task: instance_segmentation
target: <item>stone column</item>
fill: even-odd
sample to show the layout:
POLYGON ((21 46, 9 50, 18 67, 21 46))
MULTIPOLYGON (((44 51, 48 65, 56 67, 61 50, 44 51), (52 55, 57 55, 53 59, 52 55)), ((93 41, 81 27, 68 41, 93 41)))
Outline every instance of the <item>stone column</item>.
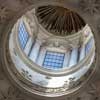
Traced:
POLYGON ((39 54, 41 43, 41 41, 37 40, 36 41, 30 53, 29 57, 32 61, 36 62, 37 58, 39 54))
POLYGON ((85 56, 85 45, 83 45, 80 50, 79 61, 81 61, 85 56))
POLYGON ((90 38, 86 44, 85 45, 85 55, 87 55, 91 49, 93 44, 93 38, 90 38))
POLYGON ((26 55, 29 55, 30 50, 33 44, 33 40, 34 42, 33 38, 30 37, 27 42, 26 47, 25 45, 24 51, 26 55))
POLYGON ((70 60, 69 63, 69 67, 73 66, 73 65, 77 64, 78 54, 78 48, 73 48, 71 54, 70 60))
POLYGON ((65 55, 64 60, 63 67, 68 67, 69 65, 70 53, 70 51, 67 51, 65 55))
POLYGON ((46 48, 43 48, 40 50, 39 57, 37 60, 37 62, 41 67, 45 58, 46 50, 46 48))

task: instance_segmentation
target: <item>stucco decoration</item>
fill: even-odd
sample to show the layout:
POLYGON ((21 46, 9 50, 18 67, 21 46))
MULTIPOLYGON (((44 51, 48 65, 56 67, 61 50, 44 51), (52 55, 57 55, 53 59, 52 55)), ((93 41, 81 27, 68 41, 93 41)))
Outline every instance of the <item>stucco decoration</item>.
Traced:
POLYGON ((7 13, 7 9, 5 7, 1 6, 0 9, 0 21, 2 21, 6 19, 7 13))
POLYGON ((24 5, 29 5, 33 3, 33 0, 19 0, 20 3, 24 5))
POLYGON ((89 13, 93 15, 93 14, 98 13, 100 12, 100 4, 99 0, 80 0, 80 5, 84 12, 85 12, 89 13))
POLYGON ((7 91, 5 92, 1 91, 1 96, 0 100, 24 100, 24 99, 20 97, 20 92, 18 91, 16 91, 16 89, 12 87, 8 87, 7 91))

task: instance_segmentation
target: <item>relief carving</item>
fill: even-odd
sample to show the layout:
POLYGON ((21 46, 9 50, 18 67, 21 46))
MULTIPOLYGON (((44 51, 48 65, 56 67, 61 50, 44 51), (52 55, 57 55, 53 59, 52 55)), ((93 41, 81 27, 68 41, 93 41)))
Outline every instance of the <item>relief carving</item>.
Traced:
POLYGON ((84 12, 90 13, 90 14, 94 15, 95 13, 99 13, 100 11, 100 4, 99 0, 80 0, 80 5, 84 12))
POLYGON ((22 75, 26 78, 30 80, 32 80, 32 75, 30 75, 28 71, 23 69, 22 70, 22 75))
POLYGON ((19 0, 19 2, 25 6, 25 5, 29 5, 33 4, 33 0, 19 0))
POLYGON ((25 98, 21 97, 20 93, 21 94, 18 90, 10 86, 11 87, 8 87, 7 91, 3 92, 5 91, 0 90, 0 94, 1 94, 0 100, 25 100, 23 99, 25 98))
POLYGON ((0 22, 4 22, 2 21, 6 20, 8 12, 6 8, 1 6, 0 9, 0 22))

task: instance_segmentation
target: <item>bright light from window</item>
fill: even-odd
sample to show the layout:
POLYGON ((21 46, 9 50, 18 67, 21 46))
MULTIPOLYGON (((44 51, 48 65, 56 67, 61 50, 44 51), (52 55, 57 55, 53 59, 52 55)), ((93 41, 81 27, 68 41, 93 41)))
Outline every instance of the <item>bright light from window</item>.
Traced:
POLYGON ((65 54, 63 53, 53 52, 47 51, 45 57, 43 64, 44 67, 48 69, 55 69, 55 70, 63 67, 64 58, 65 54))

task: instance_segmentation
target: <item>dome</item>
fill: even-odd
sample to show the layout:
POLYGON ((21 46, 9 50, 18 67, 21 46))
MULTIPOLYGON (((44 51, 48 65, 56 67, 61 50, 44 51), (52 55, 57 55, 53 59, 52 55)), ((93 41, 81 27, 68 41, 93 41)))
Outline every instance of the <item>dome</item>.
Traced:
POLYGON ((64 36, 74 34, 76 32, 77 32, 83 28, 86 24, 84 20, 79 16, 81 15, 79 15, 75 12, 71 10, 60 6, 47 5, 45 6, 41 6, 36 9, 36 15, 38 19, 40 24, 48 31, 51 33, 55 34, 53 35, 64 36))
MULTIPOLYGON (((26 13, 21 17, 20 17, 14 25, 11 32, 9 36, 7 36, 8 41, 5 41, 10 45, 6 46, 7 48, 5 52, 7 58, 8 56, 11 64, 12 62, 12 66, 8 66, 7 68, 12 78, 18 85, 19 86, 30 94, 46 98, 56 98, 65 96, 73 93, 78 90, 87 82, 91 75, 94 70, 95 54, 95 45, 94 36, 92 31, 89 25, 85 23, 81 17, 76 13, 68 9, 62 7, 50 5, 47 6, 42 6, 34 8, 26 13), (60 34, 55 34, 44 27, 41 26, 45 25, 53 25, 51 28, 56 25, 53 21, 49 21, 47 20, 44 24, 40 23, 41 18, 47 18, 48 20, 48 17, 44 17, 42 16, 46 14, 47 14, 47 9, 52 9, 49 11, 55 11, 52 16, 56 14, 60 18, 57 18, 61 21, 56 21, 57 25, 57 27, 53 28, 60 34), (60 22, 69 22, 65 25, 65 29, 62 23, 60 22), (67 15, 63 17, 60 17, 64 14, 64 15, 67 15), (75 19, 78 18, 77 20, 72 20, 75 19), (61 33, 66 32, 63 34, 61 33), (43 11, 45 10, 46 12, 43 11), (41 14, 38 13, 40 12, 41 14), (73 35, 72 33, 73 30, 73 35)), ((53 20, 57 17, 56 16, 52 17, 49 18, 53 20)))

